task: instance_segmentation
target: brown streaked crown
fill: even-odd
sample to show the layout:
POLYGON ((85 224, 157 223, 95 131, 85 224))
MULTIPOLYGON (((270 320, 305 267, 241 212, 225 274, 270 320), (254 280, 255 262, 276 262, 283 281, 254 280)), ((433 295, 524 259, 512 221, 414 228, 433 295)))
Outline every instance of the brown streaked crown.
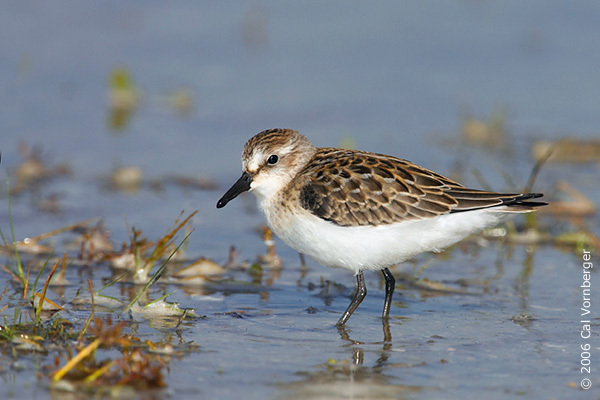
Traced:
POLYGON ((242 155, 242 160, 247 160, 251 158, 254 153, 261 152, 265 154, 284 146, 291 145, 295 147, 302 145, 313 147, 309 140, 304 136, 298 132, 290 129, 283 129, 277 128, 260 132, 248 140, 244 147, 242 155))

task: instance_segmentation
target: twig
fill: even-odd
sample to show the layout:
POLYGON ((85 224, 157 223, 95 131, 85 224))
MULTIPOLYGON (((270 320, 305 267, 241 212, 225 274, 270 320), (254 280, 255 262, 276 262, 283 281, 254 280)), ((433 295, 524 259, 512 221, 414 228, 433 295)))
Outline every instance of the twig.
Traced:
POLYGON ((88 285, 90 292, 91 298, 91 302, 92 306, 90 315, 83 326, 78 337, 78 341, 80 341, 87 330, 92 319, 94 315, 94 293, 91 279, 88 279, 88 285))
MULTIPOLYGON (((43 302, 44 304, 46 294, 50 281, 60 262, 56 262, 58 263, 55 263, 51 270, 49 275, 45 282, 36 313, 36 323, 39 323, 40 317, 41 312, 43 308, 43 302)), ((66 253, 64 253, 63 256, 62 262, 65 263, 66 261, 66 253)))
POLYGON ((166 266, 172 257, 187 239, 193 232, 194 230, 187 234, 183 240, 175 249, 163 263, 148 282, 144 286, 140 291, 128 305, 123 309, 122 313, 128 311, 139 299, 146 290, 159 279, 163 276, 166 271, 166 266))
POLYGON ((554 148, 552 147, 547 150, 547 151, 536 163, 532 169, 528 181, 527 185, 525 186, 524 193, 530 193, 539 173, 544 164, 548 161, 554 150, 554 148))
POLYGON ((52 379, 53 382, 57 382, 76 365, 82 360, 99 347, 102 342, 102 339, 96 339, 83 349, 74 357, 67 362, 67 364, 55 373, 52 379))

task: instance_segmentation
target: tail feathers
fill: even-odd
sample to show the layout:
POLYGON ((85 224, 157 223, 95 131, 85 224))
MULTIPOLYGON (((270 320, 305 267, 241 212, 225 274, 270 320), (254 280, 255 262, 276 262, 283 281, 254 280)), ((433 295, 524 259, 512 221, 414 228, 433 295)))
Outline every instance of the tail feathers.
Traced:
POLYGON ((451 212, 459 212, 470 211, 480 209, 488 209, 491 211, 521 213, 535 211, 539 207, 547 205, 548 203, 536 201, 529 201, 529 200, 542 197, 543 193, 511 194, 485 192, 475 193, 471 193, 463 198, 458 198, 459 202, 458 207, 451 212))
POLYGON ((506 201, 500 211, 507 212, 514 212, 518 213, 529 212, 534 211, 543 206, 547 205, 549 204, 545 202, 533 201, 528 201, 528 200, 542 197, 544 195, 541 193, 531 193, 518 196, 512 200, 506 201))

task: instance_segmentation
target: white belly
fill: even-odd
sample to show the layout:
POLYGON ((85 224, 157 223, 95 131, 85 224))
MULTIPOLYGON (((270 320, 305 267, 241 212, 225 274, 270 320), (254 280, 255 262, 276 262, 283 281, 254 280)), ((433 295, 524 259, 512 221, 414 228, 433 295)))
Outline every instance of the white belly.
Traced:
POLYGON ((273 207, 265 207, 259 200, 259 207, 263 212, 269 225, 276 235, 287 244, 299 252, 309 256, 324 266, 346 268, 357 273, 362 270, 379 270, 409 259, 418 254, 427 251, 439 251, 482 229, 495 225, 511 213, 502 213, 502 208, 478 210, 444 215, 429 219, 407 221, 390 225, 343 227, 321 219, 302 209, 297 209, 293 212, 288 209, 277 210, 273 207))

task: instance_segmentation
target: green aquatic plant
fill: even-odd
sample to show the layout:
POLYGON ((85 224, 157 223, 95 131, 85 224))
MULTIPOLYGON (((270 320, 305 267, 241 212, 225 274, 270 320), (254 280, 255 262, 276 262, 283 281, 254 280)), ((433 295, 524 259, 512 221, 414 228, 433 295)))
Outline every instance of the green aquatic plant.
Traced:
POLYGON ((148 276, 156 261, 162 258, 173 243, 176 233, 188 223, 188 221, 199 211, 195 210, 178 225, 178 218, 175 222, 175 225, 157 243, 152 253, 141 268, 137 269, 134 277, 134 281, 144 281, 146 282, 142 289, 138 292, 131 302, 122 311, 127 312, 139 299, 146 290, 161 278, 166 272, 166 268, 167 264, 176 253, 183 245, 191 234, 193 230, 188 233, 184 238, 168 256, 162 264, 149 279, 148 276))
MULTIPOLYGON (((12 215, 11 203, 10 188, 10 180, 8 175, 6 180, 7 196, 7 203, 9 223, 10 230, 12 242, 13 252, 12 256, 14 257, 16 269, 9 268, 12 273, 16 276, 23 287, 26 287, 27 281, 23 268, 19 251, 15 237, 13 220, 12 215)), ((0 228, 0 235, 6 248, 9 247, 3 234, 0 228)))

